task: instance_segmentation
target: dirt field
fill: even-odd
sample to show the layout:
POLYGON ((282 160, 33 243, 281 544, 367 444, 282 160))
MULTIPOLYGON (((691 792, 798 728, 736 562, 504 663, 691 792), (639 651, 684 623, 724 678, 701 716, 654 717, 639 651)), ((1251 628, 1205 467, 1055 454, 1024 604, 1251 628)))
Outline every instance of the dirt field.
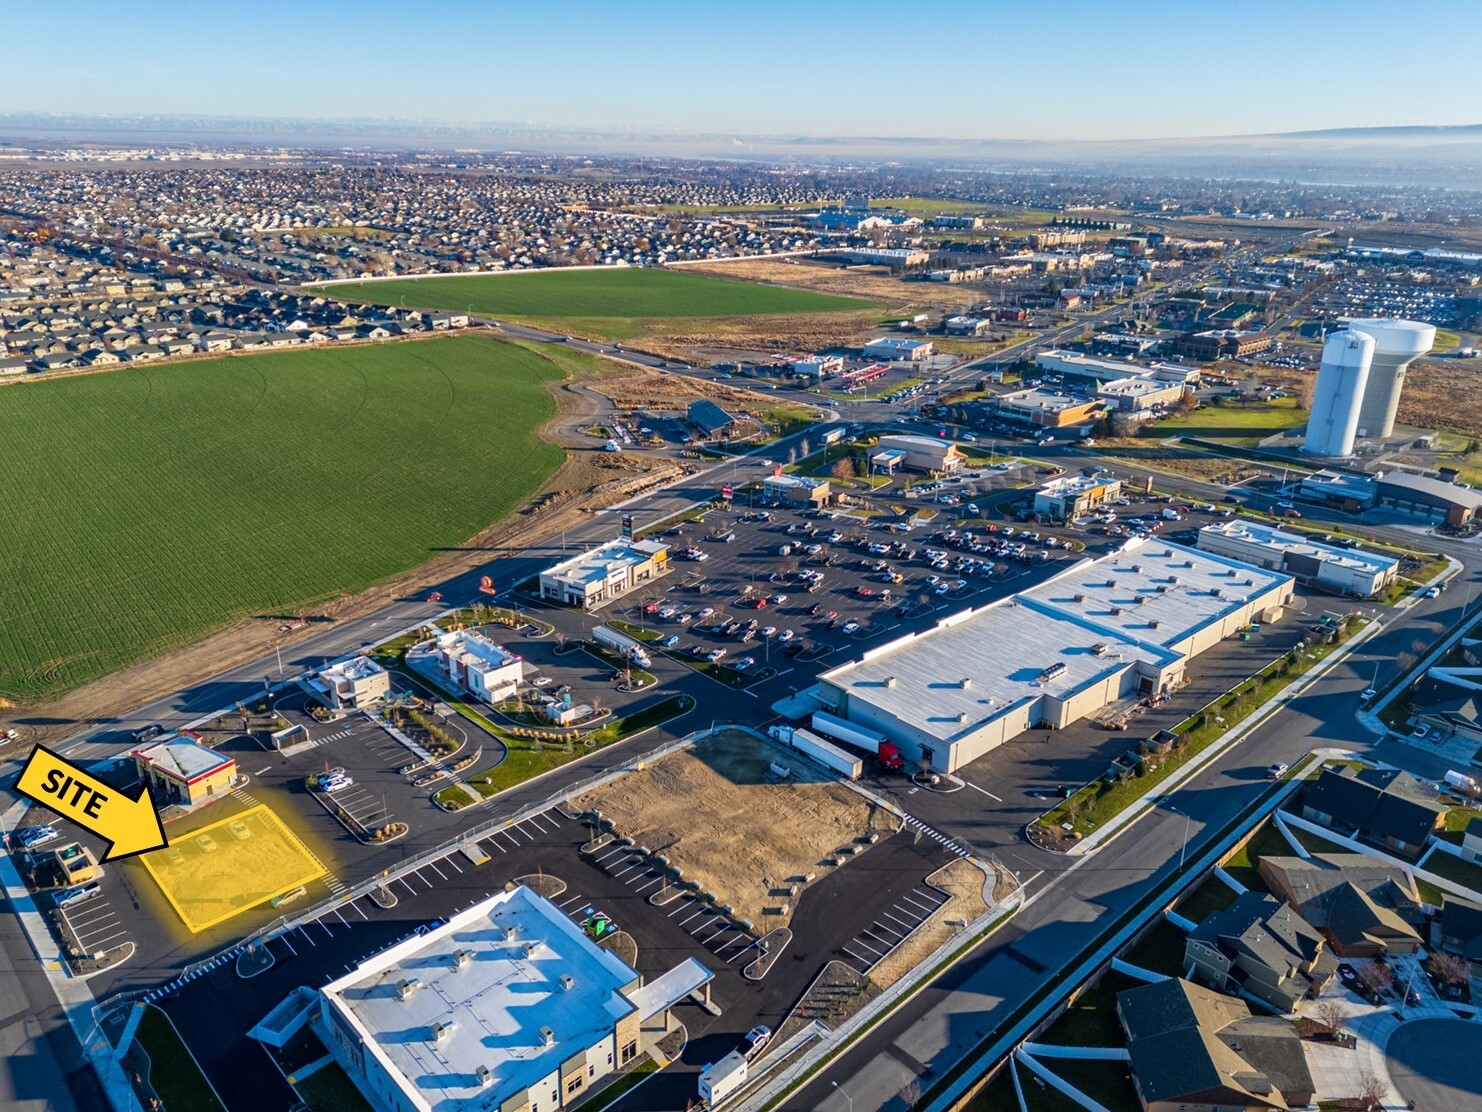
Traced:
POLYGON ((906 282, 891 275, 887 269, 872 267, 844 267, 805 262, 795 265, 779 260, 760 260, 748 259, 724 263, 704 264, 685 268, 723 277, 740 278, 847 296, 867 297, 881 302, 895 311, 918 307, 924 308, 961 309, 975 301, 975 293, 963 287, 933 282, 906 282))
POLYGON ((835 851, 874 831, 884 837, 898 829, 898 818, 837 783, 809 773, 795 757, 743 731, 722 731, 695 746, 571 801, 575 809, 599 809, 619 833, 668 858, 682 873, 761 930, 786 925, 791 918, 780 909, 789 904, 784 889, 808 873, 823 875, 830 868, 819 863, 835 851), (767 768, 775 760, 793 769, 792 779, 773 783, 767 768))
POLYGON ((690 322, 683 330, 676 327, 687 322, 670 322, 669 327, 646 334, 629 343, 657 354, 692 362, 734 361, 743 351, 769 356, 818 350, 860 343, 878 331, 881 314, 872 311, 860 313, 795 314, 775 317, 757 317, 713 318, 690 322))
POLYGON ((1408 372, 1398 411, 1398 423, 1425 429, 1442 429, 1473 437, 1482 437, 1482 366, 1475 360, 1416 361, 1408 372))
POLYGON ((1161 445, 1154 439, 1097 437, 1095 450, 1099 454, 1118 459, 1134 469, 1141 467, 1153 472, 1163 472, 1208 481, 1227 483, 1235 482, 1245 467, 1244 461, 1223 458, 1200 449, 1161 445))

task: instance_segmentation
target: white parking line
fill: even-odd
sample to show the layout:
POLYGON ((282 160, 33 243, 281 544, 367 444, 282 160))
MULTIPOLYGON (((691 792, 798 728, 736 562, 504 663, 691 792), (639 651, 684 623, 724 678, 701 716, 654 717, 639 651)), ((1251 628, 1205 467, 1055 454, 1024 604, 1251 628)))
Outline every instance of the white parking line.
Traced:
POLYGON ((883 925, 876 921, 872 926, 862 933, 868 933, 892 945, 895 945, 884 937, 887 934, 893 936, 897 941, 905 936, 902 933, 889 927, 883 925))
POLYGON ((278 940, 283 942, 283 943, 295 957, 298 956, 298 952, 287 939, 286 933, 283 935, 278 936, 278 940))
POLYGON ((401 883, 411 895, 417 895, 417 890, 403 877, 396 878, 397 882, 401 883))
POLYGON ((677 905, 674 910, 668 913, 667 917, 672 917, 692 905, 693 901, 690 897, 686 896, 680 899, 675 901, 677 905))
POLYGON ((580 901, 582 898, 581 894, 577 894, 558 904, 558 907, 563 910, 571 904, 580 901))
POLYGON ((465 871, 457 864, 456 859, 450 855, 440 860, 445 864, 451 866, 454 870, 460 874, 461 874, 465 871))
POLYGON ((915 923, 908 923, 891 913, 895 910, 904 910, 897 905, 892 910, 884 913, 882 917, 891 919, 899 925, 907 927, 908 931, 912 929, 921 922, 924 917, 915 917, 915 923))
POLYGON ((351 924, 339 913, 338 909, 330 909, 344 926, 348 926, 351 924))
POLYGON ((841 946, 840 949, 856 960, 864 964, 867 970, 874 963, 870 960, 855 953, 846 946, 841 946))
POLYGON ((878 950, 867 942, 861 936, 857 936, 851 940, 851 944, 856 945, 867 950, 876 955, 877 959, 884 956, 886 951, 882 951, 878 950))
POLYGON ((359 900, 350 903, 348 906, 354 909, 360 915, 363 920, 369 920, 369 916, 365 912, 359 905, 359 900))
POLYGON ((646 867, 645 863, 640 859, 637 864, 631 865, 619 872, 613 874, 615 879, 620 879, 623 877, 646 867))
POLYGON ((448 876, 439 869, 436 861, 429 861, 426 867, 430 868, 434 871, 437 872, 441 879, 447 880, 448 876))
POLYGON ((662 875, 656 875, 654 878, 641 886, 636 888, 635 891, 639 893, 643 892, 647 889, 661 882, 663 879, 662 875))
POLYGON ((1002 798, 971 782, 964 780, 968 787, 972 788, 998 802, 1003 802, 1002 798))
POLYGON ((694 911, 684 919, 678 921, 680 926, 702 914, 706 914, 702 906, 700 909, 694 911))
POLYGON ((595 859, 598 864, 602 863, 613 857, 626 852, 628 847, 619 847, 595 859))
POLYGON ((486 847, 491 850, 497 850, 500 854, 508 853, 507 849, 500 843, 491 836, 486 838, 480 839, 479 844, 486 847))
POLYGON ((89 936, 84 948, 91 952, 107 948, 105 944, 111 943, 116 939, 127 938, 127 930, 117 930, 112 933, 102 937, 89 936))

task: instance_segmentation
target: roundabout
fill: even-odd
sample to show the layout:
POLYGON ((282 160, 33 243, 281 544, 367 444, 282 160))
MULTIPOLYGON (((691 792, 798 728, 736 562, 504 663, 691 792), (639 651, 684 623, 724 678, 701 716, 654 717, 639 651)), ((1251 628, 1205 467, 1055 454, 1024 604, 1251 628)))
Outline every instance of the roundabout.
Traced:
POLYGON ((1482 1107, 1482 1070, 1477 1067, 1482 1058, 1482 1025, 1474 1021, 1438 1018, 1415 1020, 1401 1024, 1388 1039, 1383 1052, 1393 1088, 1414 1108, 1430 1112, 1482 1107))

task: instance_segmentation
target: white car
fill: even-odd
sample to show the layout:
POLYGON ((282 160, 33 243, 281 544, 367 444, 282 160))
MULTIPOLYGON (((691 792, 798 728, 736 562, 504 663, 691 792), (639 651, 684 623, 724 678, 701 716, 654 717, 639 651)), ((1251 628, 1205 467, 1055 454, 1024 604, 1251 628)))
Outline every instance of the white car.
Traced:
POLYGON ((951 588, 949 583, 942 582, 935 588, 934 593, 937 595, 944 595, 948 594, 951 588))
POLYGON ((539 688, 550 686, 553 681, 551 677, 547 676, 537 676, 531 680, 532 686, 539 688))
POLYGON ((777 627, 769 625, 760 630, 761 637, 770 638, 777 634, 777 627))
POLYGON ((674 618, 676 616, 677 610, 673 607, 663 607, 658 613, 659 617, 666 620, 674 618))
POLYGON ((1360 695, 1360 700, 1364 702, 1370 701, 1376 697, 1378 692, 1374 687, 1367 687, 1360 695))
POLYGON ((711 617, 715 612, 713 608, 707 607, 699 610, 698 617, 703 620, 711 617))
POLYGON ((772 597, 771 602, 774 605, 779 606, 785 604, 789 597, 785 594, 777 594, 772 597))
POLYGON ((856 621, 850 621, 841 626, 841 632, 847 635, 857 632, 860 628, 860 624, 856 621))
POLYGON ((791 641, 795 636, 794 632, 790 629, 783 629, 778 636, 779 642, 785 643, 791 641))
POLYGON ((29 827, 14 834, 14 841, 23 849, 30 850, 44 845, 58 838, 59 834, 55 827, 48 825, 29 827))
POLYGON ((333 774, 320 780, 319 785, 322 790, 331 793, 340 791, 353 785, 353 778, 343 774, 333 774))

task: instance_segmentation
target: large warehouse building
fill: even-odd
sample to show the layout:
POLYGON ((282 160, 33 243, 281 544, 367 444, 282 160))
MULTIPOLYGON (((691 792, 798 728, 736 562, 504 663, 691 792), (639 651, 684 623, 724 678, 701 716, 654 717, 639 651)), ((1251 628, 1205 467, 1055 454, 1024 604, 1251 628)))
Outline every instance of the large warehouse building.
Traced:
POLYGON ((1276 621, 1294 596, 1293 578, 1188 547, 1149 538, 1098 560, 1086 560, 1034 589, 945 619, 932 629, 879 646, 857 661, 823 673, 816 693, 826 706, 849 721, 885 735, 908 757, 940 772, 953 772, 1033 726, 1064 727, 1120 699, 1171 690, 1184 680, 1188 661, 1252 623, 1276 621))
POLYGON ((410 936, 320 989, 316 1025, 336 1058, 378 1112, 550 1112, 579 1103, 597 1081, 630 1064, 639 1053, 640 1029, 668 1030, 668 1008, 694 994, 705 996, 712 974, 692 958, 645 986, 640 975, 609 950, 598 947, 557 907, 524 887, 513 887, 457 913, 445 925, 410 936))

